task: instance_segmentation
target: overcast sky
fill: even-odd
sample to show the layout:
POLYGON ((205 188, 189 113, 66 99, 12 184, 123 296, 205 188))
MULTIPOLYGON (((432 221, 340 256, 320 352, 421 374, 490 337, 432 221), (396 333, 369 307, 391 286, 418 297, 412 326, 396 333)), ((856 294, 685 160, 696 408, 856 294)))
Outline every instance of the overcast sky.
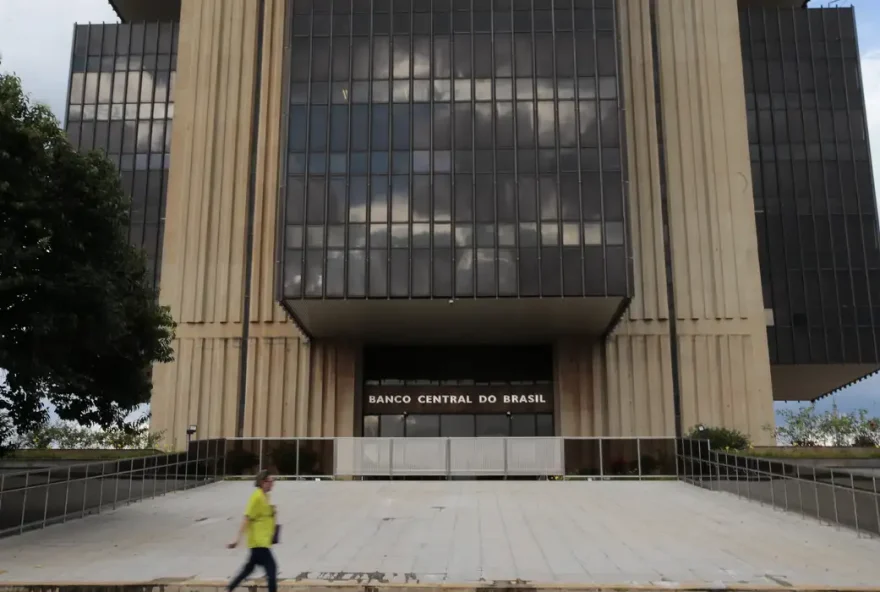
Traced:
MULTIPOLYGON (((118 22, 107 0, 0 0, 0 70, 14 72, 22 78, 24 88, 35 100, 48 104, 59 119, 63 118, 68 80, 73 28, 74 23, 118 22)), ((862 66, 869 125, 874 158, 875 179, 880 180, 880 0, 812 0, 813 6, 852 5, 856 7, 862 58, 862 66)), ((843 409, 867 408, 873 415, 880 415, 880 377, 874 377, 851 387, 833 398, 843 409)), ((833 402, 827 398, 821 405, 828 406, 833 402)))

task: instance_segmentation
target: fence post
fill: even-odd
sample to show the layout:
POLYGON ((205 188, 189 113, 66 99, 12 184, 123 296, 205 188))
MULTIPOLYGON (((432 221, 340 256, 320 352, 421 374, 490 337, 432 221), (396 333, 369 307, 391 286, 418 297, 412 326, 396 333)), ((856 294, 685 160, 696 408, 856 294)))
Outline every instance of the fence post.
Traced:
POLYGON ((796 470, 796 477, 798 485, 798 491, 799 503, 802 515, 802 519, 805 515, 805 512, 803 500, 802 487, 802 480, 800 476, 800 464, 796 462, 795 466, 796 470))
POLYGON ((746 473, 747 489, 747 499, 751 499, 751 490, 750 486, 751 476, 750 460, 749 456, 744 458, 746 468, 745 473, 746 473))
POLYGON ((820 510, 819 493, 818 495, 819 486, 818 488, 819 482, 816 475, 816 466, 814 463, 813 468, 813 480, 814 494, 816 506, 816 515, 819 520, 822 521, 822 514, 820 510))
POLYGON ((151 456, 150 458, 153 464, 152 476, 153 486, 153 492, 151 497, 154 498, 156 497, 156 491, 158 483, 158 468, 159 456, 151 456))
POLYGON ((395 439, 390 437, 389 442, 389 478, 393 481, 394 471, 394 443, 395 439))
POLYGON ((115 468, 114 475, 114 494, 113 509, 115 510, 117 506, 118 498, 118 488, 120 476, 120 471, 121 461, 114 461, 115 468))
POLYGON ((699 470, 700 473, 699 478, 699 483, 702 488, 703 484, 703 461, 702 457, 703 441, 698 442, 698 448, 699 470))
MULTIPOLYGON (((259 471, 263 471, 263 440, 261 439, 259 440, 258 455, 258 465, 259 471)), ((296 443, 297 465, 298 467, 299 449, 298 440, 296 443)), ((297 470, 297 476, 298 474, 298 468, 297 470)))
POLYGON ((188 489, 188 481, 189 447, 189 442, 187 442, 186 450, 185 455, 185 461, 184 484, 184 490, 188 489))
POLYGON ((789 507, 787 491, 787 485, 786 466, 783 461, 780 461, 780 465, 782 472, 782 481, 784 489, 784 496, 785 510, 788 511, 789 507))
POLYGON ((200 443, 198 440, 196 443, 196 458, 194 470, 195 470, 194 481, 194 486, 198 487, 198 472, 200 457, 200 443))
POLYGON ((598 442, 599 442, 599 462, 600 480, 604 480, 604 465, 603 438, 600 438, 598 442))
POLYGON ((133 485, 134 465, 134 459, 129 459, 129 487, 128 496, 126 502, 131 504, 132 498, 133 485))
POLYGON ((174 454, 175 476, 175 482, 174 486, 176 491, 179 487, 178 485, 179 475, 179 464, 180 466, 179 457, 179 453, 174 454))
POLYGON ((446 470, 447 480, 451 480, 451 438, 446 438, 446 470))
POLYGON ((68 467, 66 483, 65 494, 65 501, 64 505, 63 518, 62 522, 66 522, 67 515, 68 511, 69 493, 70 482, 71 474, 71 467, 68 467))
POLYGON ((102 512, 103 504, 103 496, 104 482, 104 478, 106 471, 106 466, 107 462, 105 460, 102 464, 102 471, 100 479, 99 504, 98 502, 98 513, 102 512))
POLYGON ((163 495, 166 495, 168 491, 168 486, 170 467, 170 455, 166 454, 161 457, 163 460, 165 471, 164 482, 163 495))
POLYGON ((85 465, 85 469, 86 473, 85 477, 83 481, 83 500, 81 510, 81 517, 85 517, 85 513, 87 498, 87 492, 89 477, 90 469, 90 465, 85 465))
POLYGON ((504 475, 504 480, 507 480, 508 474, 508 439, 506 438, 502 438, 503 446, 503 453, 504 475))
POLYGON ((146 490, 145 483, 147 472, 147 457, 142 458, 141 477, 141 493, 139 501, 141 501, 146 497, 145 488, 146 490))
POLYGON ((26 511, 27 503, 27 495, 29 484, 29 477, 30 473, 26 471, 25 484, 23 491, 23 498, 21 514, 20 523, 20 533, 24 532, 24 527, 26 511))
POLYGON ((733 456, 735 464, 734 469, 735 478, 736 484, 736 494, 741 497, 740 486, 740 478, 739 480, 740 473, 740 469, 739 464, 740 456, 734 452, 733 456))
POLYGON ((875 510, 878 530, 877 534, 880 534, 880 500, 878 500, 878 492, 877 488, 876 475, 872 475, 873 495, 874 500, 875 504, 875 510))
POLYGON ((44 510, 42 527, 45 528, 47 520, 48 512, 48 503, 51 484, 51 474, 52 470, 51 467, 48 471, 47 476, 46 493, 44 501, 44 510))
POLYGON ((5 485, 5 474, 0 474, 0 511, 2 511, 2 501, 5 485))
MULTIPOLYGON (((768 471, 770 487, 771 499, 771 505, 775 510, 775 488, 773 470, 773 462, 771 458, 768 462, 768 471)), ((760 468, 760 461, 758 461, 758 465, 760 468)), ((760 469, 759 472, 760 475, 760 469)))
POLYGON ((857 502, 855 490, 854 479, 854 475, 851 471, 850 475, 851 481, 851 487, 853 503, 855 524, 856 526, 857 534, 860 538, 860 529, 858 515, 857 502))
POLYGON ((642 467, 641 456, 640 439, 638 436, 636 439, 637 465, 638 480, 642 480, 642 467))
MULTIPOLYGON (((300 450, 301 448, 299 439, 295 439, 295 452, 296 450, 295 459, 295 480, 298 481, 299 480, 300 466, 300 450)), ((262 440, 260 440, 260 454, 262 454, 262 440)), ((262 465, 259 466, 262 468, 262 465)))
POLYGON ((839 516, 836 498, 836 488, 834 480, 834 470, 830 468, 832 496, 833 495, 834 510, 835 524, 839 527, 840 523, 839 522, 839 516))
POLYGON ((681 456, 680 451, 683 444, 682 441, 676 438, 674 441, 674 448, 675 470, 676 478, 680 479, 681 475, 680 466, 680 460, 681 456))
POLYGON ((226 459, 228 452, 228 440, 223 440, 223 460, 222 475, 225 479, 226 475, 226 459))

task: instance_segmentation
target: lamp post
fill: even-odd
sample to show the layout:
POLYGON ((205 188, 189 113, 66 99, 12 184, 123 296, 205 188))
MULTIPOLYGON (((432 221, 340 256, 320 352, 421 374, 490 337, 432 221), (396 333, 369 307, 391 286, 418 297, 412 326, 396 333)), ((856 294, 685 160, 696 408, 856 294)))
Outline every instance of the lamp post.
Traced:
POLYGON ((189 449, 189 447, 191 440, 192 436, 197 432, 197 425, 193 424, 189 425, 186 431, 187 439, 187 449, 189 449))

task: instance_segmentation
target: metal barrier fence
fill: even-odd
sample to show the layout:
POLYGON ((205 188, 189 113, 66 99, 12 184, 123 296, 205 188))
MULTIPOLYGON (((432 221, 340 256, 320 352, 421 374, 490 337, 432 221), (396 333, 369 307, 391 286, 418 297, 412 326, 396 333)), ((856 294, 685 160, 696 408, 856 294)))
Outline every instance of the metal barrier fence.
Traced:
POLYGON ((789 460, 749 457, 744 455, 711 450, 707 441, 681 440, 679 451, 682 480, 713 491, 724 491, 783 510, 811 517, 832 525, 847 527, 874 536, 880 536, 880 495, 875 471, 855 468, 843 470, 804 464, 789 460))
POLYGON ((207 440, 192 443, 185 452, 128 459, 49 467, 12 473, 0 473, 0 536, 16 534, 115 508, 129 503, 207 484, 223 477, 223 454, 225 447, 222 440, 207 440))
POLYGON ((429 438, 259 438, 226 439, 225 474, 230 477, 254 475, 259 469, 269 469, 279 476, 299 479, 370 478, 393 478, 410 477, 441 478, 462 477, 600 479, 652 479, 677 477, 675 438, 533 438, 525 437, 429 438))

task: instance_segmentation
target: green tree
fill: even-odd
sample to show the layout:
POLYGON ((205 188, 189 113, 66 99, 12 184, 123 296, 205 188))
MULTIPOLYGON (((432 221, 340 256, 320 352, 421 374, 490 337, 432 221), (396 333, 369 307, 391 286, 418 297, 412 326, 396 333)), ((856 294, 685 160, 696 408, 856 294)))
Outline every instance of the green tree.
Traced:
POLYGON ((821 445, 823 437, 823 419, 816 414, 815 402, 800 409, 784 409, 779 412, 782 421, 778 428, 769 428, 773 433, 775 438, 780 439, 786 444, 794 446, 802 446, 807 447, 821 445))
POLYGON ((99 152, 79 153, 72 147, 48 108, 33 104, 24 94, 17 76, 0 74, 0 367, 7 371, 5 383, 0 384, 0 410, 5 410, 20 434, 46 422, 45 401, 50 401, 61 419, 102 426, 121 425, 130 411, 150 398, 152 363, 171 361, 174 324, 167 308, 160 306, 147 275, 145 255, 127 242, 128 206, 115 167, 99 152))

